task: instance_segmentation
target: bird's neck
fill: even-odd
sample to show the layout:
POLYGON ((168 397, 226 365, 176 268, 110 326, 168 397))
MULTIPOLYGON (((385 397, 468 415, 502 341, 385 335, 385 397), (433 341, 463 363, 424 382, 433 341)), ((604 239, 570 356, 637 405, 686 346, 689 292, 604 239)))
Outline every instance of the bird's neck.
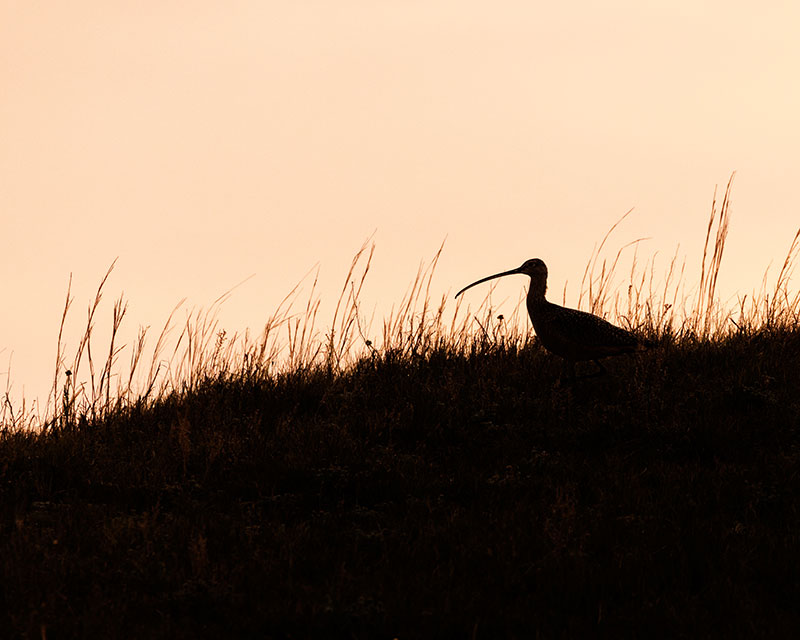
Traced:
POLYGON ((528 292, 528 300, 532 303, 540 303, 545 302, 546 284, 546 278, 538 278, 532 277, 531 279, 530 288, 528 292))

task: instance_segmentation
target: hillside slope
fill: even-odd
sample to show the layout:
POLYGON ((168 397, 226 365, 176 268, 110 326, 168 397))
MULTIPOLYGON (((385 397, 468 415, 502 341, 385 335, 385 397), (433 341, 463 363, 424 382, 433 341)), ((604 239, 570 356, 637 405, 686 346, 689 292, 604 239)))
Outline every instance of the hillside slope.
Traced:
POLYGON ((445 346, 419 358, 390 354, 363 360, 348 372, 301 371, 281 378, 242 374, 207 381, 195 391, 119 412, 100 423, 83 420, 40 435, 4 433, 0 440, 0 626, 18 637, 360 637, 567 637, 606 636, 787 637, 800 627, 800 510, 800 332, 761 332, 709 342, 664 343, 644 354, 608 361, 609 376, 581 380, 575 388, 557 386, 561 363, 532 344, 526 348, 477 346, 459 353, 445 346))

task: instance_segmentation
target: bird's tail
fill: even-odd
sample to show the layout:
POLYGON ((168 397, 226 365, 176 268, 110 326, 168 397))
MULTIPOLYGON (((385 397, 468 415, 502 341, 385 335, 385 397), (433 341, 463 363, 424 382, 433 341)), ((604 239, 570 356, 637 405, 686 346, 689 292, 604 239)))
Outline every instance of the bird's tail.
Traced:
POLYGON ((657 341, 649 339, 640 338, 637 347, 637 351, 642 351, 651 349, 657 346, 657 341))

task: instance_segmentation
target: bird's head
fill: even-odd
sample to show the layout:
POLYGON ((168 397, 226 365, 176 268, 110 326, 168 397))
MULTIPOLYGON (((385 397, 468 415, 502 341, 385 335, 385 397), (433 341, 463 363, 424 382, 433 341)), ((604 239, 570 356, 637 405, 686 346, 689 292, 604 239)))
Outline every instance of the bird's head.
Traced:
POLYGON ((538 258, 534 258, 526 261, 518 268, 488 276, 470 284, 457 293, 456 297, 468 289, 476 285, 487 281, 493 279, 509 275, 519 274, 528 275, 532 281, 532 287, 542 291, 543 296, 546 285, 547 275, 547 268, 544 262, 538 258))
POLYGON ((527 260, 517 269, 512 271, 530 276, 532 278, 544 278, 546 281, 547 275, 547 268, 544 262, 538 258, 534 258, 527 260))

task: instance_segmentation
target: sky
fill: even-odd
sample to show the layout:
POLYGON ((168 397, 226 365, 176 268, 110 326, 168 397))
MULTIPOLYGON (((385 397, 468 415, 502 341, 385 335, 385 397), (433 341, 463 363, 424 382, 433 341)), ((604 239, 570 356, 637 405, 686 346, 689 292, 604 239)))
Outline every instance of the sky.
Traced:
MULTIPOLYGON (((639 255, 685 256, 687 280, 696 281, 712 198, 735 170, 730 231, 720 278, 721 296, 734 297, 759 288, 767 266, 781 263, 800 222, 800 120, 800 51, 798 2, 771 3, 619 0, 554 2, 449 0, 193 0, 0 2, 0 389, 11 383, 12 397, 45 395, 52 376, 58 329, 70 275, 74 300, 65 341, 75 346, 97 284, 116 258, 99 322, 110 315, 110 300, 123 293, 129 302, 127 326, 161 325, 179 300, 186 299, 184 310, 204 308, 241 281, 219 315, 227 330, 259 329, 292 287, 318 265, 320 296, 325 303, 336 300, 352 256, 368 237, 377 245, 363 299, 381 317, 404 295, 418 268, 446 242, 431 289, 436 296, 538 256, 549 265, 551 298, 575 305, 585 263, 609 226, 633 208, 609 242, 614 250, 640 237, 639 255)), ((517 299, 525 282, 513 277, 498 285, 497 295, 517 299)))

